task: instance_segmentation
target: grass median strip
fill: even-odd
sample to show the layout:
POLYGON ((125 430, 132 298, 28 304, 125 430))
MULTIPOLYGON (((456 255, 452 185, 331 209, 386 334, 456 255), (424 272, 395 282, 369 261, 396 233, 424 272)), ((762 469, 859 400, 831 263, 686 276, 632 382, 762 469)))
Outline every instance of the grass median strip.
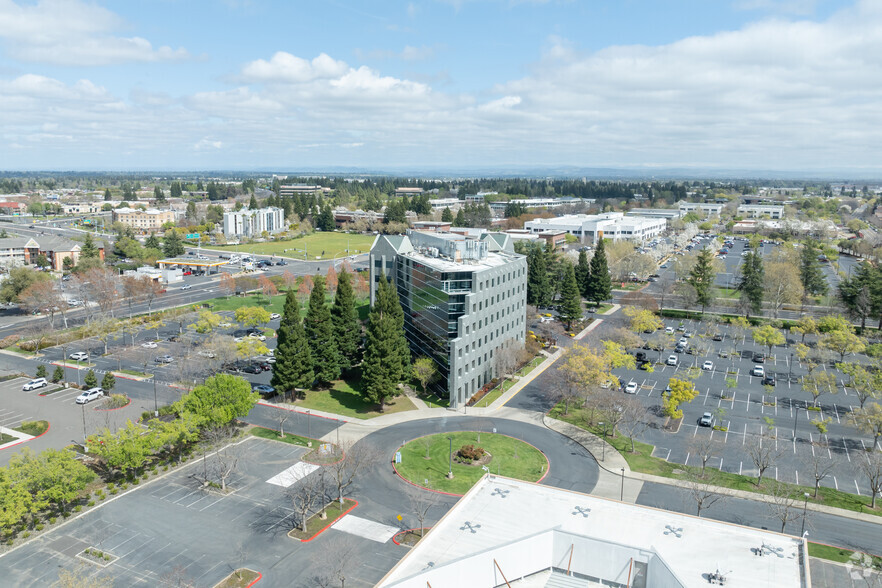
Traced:
POLYGON ((284 437, 281 437, 279 432, 271 429, 260 427, 254 427, 250 430, 250 434, 257 437, 281 442, 304 447, 307 447, 307 443, 313 440, 293 434, 286 433, 284 437))
POLYGON ((338 518, 351 509, 357 504, 354 500, 344 498, 342 506, 338 501, 333 501, 326 506, 324 510, 311 516, 307 521, 305 533, 299 525, 288 533, 289 537, 303 541, 308 541, 312 539, 333 523, 338 518), (322 512, 326 515, 322 518, 322 512))
POLYGON ((215 585, 215 588, 246 588, 252 585, 257 579, 261 577, 261 574, 253 570, 245 568, 240 568, 232 572, 232 573, 219 583, 215 585))
POLYGON ((29 435, 36 437, 44 433, 49 427, 48 421, 42 420, 37 421, 24 421, 19 427, 15 427, 14 430, 29 435))
POLYGON ((135 370, 125 369, 117 370, 114 373, 138 377, 148 379, 153 377, 153 374, 148 373, 135 370))
MULTIPOLYGON (((604 436, 600 427, 588 425, 589 417, 581 408, 571 408, 568 415, 563 415, 563 405, 559 404, 548 413, 550 417, 572 424, 603 438, 623 456, 633 471, 675 479, 684 480, 700 472, 700 468, 669 462, 651 455, 654 448, 652 445, 635 441, 633 453, 631 449, 631 440, 620 434, 612 438, 608 433, 604 436)), ((882 515, 882 506, 877 504, 876 510, 870 508, 870 498, 847 493, 824 486, 819 487, 818 497, 814 499, 814 487, 785 483, 780 484, 788 490, 791 499, 803 501, 805 493, 809 493, 810 502, 857 512, 872 514, 878 516, 882 515)), ((757 486, 755 477, 720 471, 714 473, 714 484, 729 489, 765 494, 762 486, 757 486)))

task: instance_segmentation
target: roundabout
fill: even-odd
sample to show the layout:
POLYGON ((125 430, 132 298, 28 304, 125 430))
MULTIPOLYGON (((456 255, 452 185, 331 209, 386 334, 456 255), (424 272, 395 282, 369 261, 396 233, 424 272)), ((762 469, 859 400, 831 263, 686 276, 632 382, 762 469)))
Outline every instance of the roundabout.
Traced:
POLYGON ((427 435, 410 441, 396 451, 395 471, 403 479, 416 486, 435 491, 456 495, 464 495, 486 472, 533 482, 541 481, 549 472, 549 460, 540 450, 528 443, 509 435, 476 431, 462 431, 427 435))

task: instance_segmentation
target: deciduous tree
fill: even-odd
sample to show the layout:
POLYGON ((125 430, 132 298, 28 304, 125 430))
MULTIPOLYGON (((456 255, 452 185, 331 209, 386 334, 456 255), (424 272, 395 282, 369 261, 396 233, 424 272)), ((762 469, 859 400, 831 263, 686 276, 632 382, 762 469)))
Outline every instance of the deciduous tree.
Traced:
POLYGON ((247 415, 259 399, 259 394, 252 391, 249 383, 241 377, 225 374, 218 374, 205 380, 204 384, 196 387, 190 392, 182 397, 176 404, 179 412, 191 412, 199 418, 205 427, 219 427, 227 425, 234 419, 247 415))
POLYGON ((683 418, 683 413, 679 406, 685 402, 691 402, 698 394, 693 382, 676 378, 671 378, 668 385, 672 391, 662 393, 662 403, 664 414, 675 419, 683 418))
POLYGON ((774 346, 779 346, 786 343, 786 339, 781 331, 771 325, 766 324, 756 328, 753 330, 752 335, 754 342, 762 346, 767 348, 769 356, 771 355, 771 351, 774 346))
POLYGON ((861 408, 853 409, 848 416, 849 425, 850 424, 861 432, 873 436, 873 448, 877 451, 882 451, 882 444, 879 443, 882 438, 882 406, 876 402, 870 402, 861 408))

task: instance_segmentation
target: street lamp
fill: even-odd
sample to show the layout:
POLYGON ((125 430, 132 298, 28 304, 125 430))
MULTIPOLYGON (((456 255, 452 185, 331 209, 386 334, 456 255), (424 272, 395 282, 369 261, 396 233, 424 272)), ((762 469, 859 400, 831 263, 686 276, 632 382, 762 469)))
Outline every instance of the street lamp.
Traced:
POLYGON ((308 409, 306 410, 307 430, 308 433, 306 438, 311 439, 310 426, 310 418, 309 420, 310 414, 310 410, 308 409))
POLYGON ((790 357, 789 371, 788 378, 789 382, 792 378, 792 366, 794 354, 794 352, 791 352, 790 357))
POLYGON ((157 386, 155 377, 155 373, 153 379, 154 402, 154 417, 158 417, 158 411, 157 390, 157 386))
POLYGON ((625 468, 621 468, 621 486, 620 501, 623 501, 623 496, 624 480, 625 468))
POLYGON ((448 436, 449 446, 449 464, 448 479, 453 479, 452 466, 452 436, 448 436))
POLYGON ((809 493, 805 491, 804 496, 804 507, 802 521, 802 525, 801 536, 805 535, 806 514, 807 510, 807 501, 809 497, 809 493))
MULTIPOLYGON (((602 438, 602 461, 606 462, 605 461, 605 451, 606 443, 604 439, 602 438)), ((599 425, 601 428, 603 438, 605 436, 605 426, 604 422, 599 422, 599 425)))

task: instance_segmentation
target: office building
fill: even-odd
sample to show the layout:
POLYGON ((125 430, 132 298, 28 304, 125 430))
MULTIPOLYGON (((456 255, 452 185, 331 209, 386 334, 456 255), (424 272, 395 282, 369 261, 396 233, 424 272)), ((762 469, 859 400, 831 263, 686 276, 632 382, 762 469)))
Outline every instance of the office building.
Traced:
POLYGON ((678 208, 682 215, 693 212, 703 216, 720 215, 724 205, 721 203, 699 202, 694 202, 680 201, 678 204, 678 208))
POLYGON ((652 218, 640 216, 626 216, 620 212, 611 212, 595 215, 577 214, 551 218, 536 219, 524 223, 524 228, 533 233, 542 233, 546 231, 564 231, 579 238, 580 242, 584 244, 596 244, 600 238, 606 238, 614 241, 621 240, 629 240, 637 242, 642 242, 650 240, 660 235, 665 230, 667 221, 663 218, 652 218))
POLYGON ((118 222, 124 225, 129 226, 141 231, 146 231, 150 232, 159 230, 167 223, 175 223, 175 213, 171 210, 166 210, 150 209, 144 210, 125 207, 113 210, 112 217, 113 222, 118 222))
POLYGON ((370 254, 371 282, 371 301, 375 300, 378 281, 385 275, 396 287, 404 312, 405 332, 413 358, 427 356, 435 362, 439 375, 432 387, 439 396, 448 398, 453 409, 464 406, 471 397, 498 374, 494 357, 502 346, 524 342, 527 266, 525 257, 514 253, 512 239, 503 233, 488 233, 475 238, 449 233, 426 232, 410 230, 407 235, 379 235, 373 243, 370 254))
POLYGON ((701 588, 709 585, 760 588, 810 588, 811 582, 807 544, 803 539, 774 532, 609 499, 564 489, 485 474, 427 533, 377 585, 382 588, 414 588, 464 586, 479 588, 505 586, 515 588, 566 587, 667 588, 701 588))
POLYGON ((775 220, 784 218, 784 205, 761 205, 743 204, 738 206, 737 215, 747 218, 766 218, 775 220))
POLYGON ((234 212, 225 212, 223 218, 223 232, 227 238, 240 236, 249 237, 259 237, 265 232, 272 234, 284 231, 287 227, 285 222, 283 209, 275 207, 269 207, 255 210, 244 209, 234 212))
MULTIPOLYGON (((70 265, 74 266, 78 263, 81 253, 81 243, 61 237, 52 235, 40 235, 33 237, 16 237, 0 239, 0 266, 8 269, 36 263, 39 256, 44 255, 48 260, 50 269, 58 271, 64 269, 64 258, 70 258, 70 265)), ((104 260, 104 252, 103 243, 97 239, 93 242, 98 250, 100 259, 104 260)))

